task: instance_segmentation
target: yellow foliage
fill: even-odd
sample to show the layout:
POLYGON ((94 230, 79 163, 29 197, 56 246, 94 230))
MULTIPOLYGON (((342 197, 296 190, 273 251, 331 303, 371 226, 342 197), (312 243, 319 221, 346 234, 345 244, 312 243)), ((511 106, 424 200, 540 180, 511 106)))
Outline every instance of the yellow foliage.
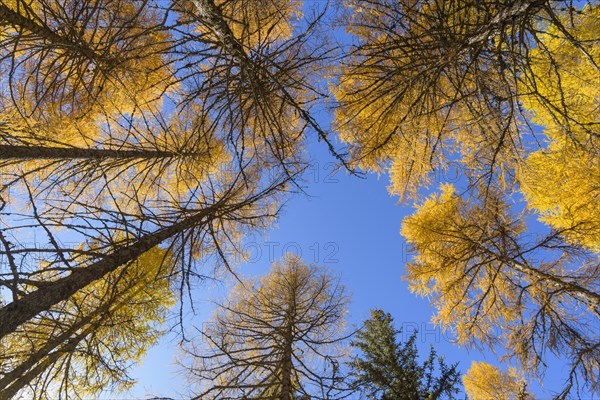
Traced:
POLYGON ((544 133, 549 139, 548 146, 531 154, 519 172, 521 188, 529 206, 539 212, 541 220, 560 232, 574 244, 585 246, 596 253, 600 252, 600 158, 598 134, 600 123, 600 42, 597 37, 600 30, 600 7, 587 5, 572 17, 566 16, 559 21, 570 29, 568 36, 555 25, 540 34, 540 43, 531 53, 531 75, 523 81, 524 91, 532 94, 523 97, 524 104, 530 112, 534 123, 544 126, 544 133))
MULTIPOLYGON (((507 349, 507 357, 515 360, 532 374, 538 373, 543 367, 545 350, 568 355, 586 375, 593 376, 598 368, 597 355, 590 346, 597 331, 597 311, 600 299, 593 288, 598 279, 597 261, 578 247, 572 249, 561 239, 553 235, 535 242, 525 234, 525 213, 514 214, 507 200, 493 188, 483 196, 463 199, 451 185, 444 185, 440 194, 434 193, 403 221, 402 234, 416 254, 406 266, 406 278, 412 291, 420 295, 429 297, 436 311, 433 321, 452 334, 459 344, 497 346, 501 342, 507 349), (574 340, 570 335, 576 328, 579 334, 574 340), (577 355, 587 351, 591 354, 583 356, 577 355)), ((595 238, 585 236, 584 231, 573 230, 564 234, 566 239, 590 243, 595 238)), ((550 191, 552 183, 541 188, 550 191)), ((587 227, 594 217, 588 217, 587 227)), ((559 218, 550 222, 561 223, 559 218)), ((539 167, 547 173, 549 168, 539 167)), ((557 197, 559 203, 567 201, 557 197)))
POLYGON ((545 127, 545 134, 560 142, 567 137, 584 143, 590 140, 590 135, 597 137, 600 118, 600 43, 598 35, 600 31, 600 6, 588 4, 573 15, 564 15, 559 22, 566 28, 567 34, 554 23, 548 29, 539 33, 540 43, 530 53, 531 74, 523 78, 523 101, 526 108, 531 112, 533 122, 545 127))
POLYGON ((463 376, 463 382, 466 393, 470 400, 522 400, 533 399, 533 397, 527 394, 524 390, 524 382, 513 373, 506 373, 487 363, 483 362, 472 362, 471 367, 465 376, 463 376))
POLYGON ((131 362, 139 362, 146 350, 156 343, 161 334, 160 325, 175 302, 170 281, 166 277, 173 262, 165 250, 154 248, 144 253, 140 258, 86 287, 46 315, 42 315, 22 326, 20 330, 7 337, 6 342, 11 349, 0 357, 1 365, 10 370, 25 362, 38 351, 42 351, 43 356, 36 355, 36 362, 32 365, 46 365, 31 382, 35 399, 51 399, 64 396, 79 398, 94 396, 111 385, 121 391, 129 388, 135 383, 126 375, 131 362), (54 353, 44 353, 44 348, 52 344, 56 338, 69 331, 72 327, 79 327, 64 341, 57 345, 54 353), (75 341, 76 336, 84 334, 81 338, 75 341))
POLYGON ((401 232, 407 242, 416 253, 412 261, 407 264, 406 278, 412 291, 420 295, 431 297, 437 313, 433 320, 445 329, 452 327, 459 343, 466 344, 478 339, 486 341, 494 327, 504 326, 518 319, 520 314, 519 289, 517 274, 502 260, 487 253, 486 246, 495 246, 499 229, 510 230, 515 234, 522 231, 522 225, 505 219, 501 210, 506 206, 501 201, 490 198, 486 206, 471 206, 455 193, 452 185, 444 185, 440 194, 432 194, 413 214, 404 219, 401 232))
MULTIPOLYGON (((344 105, 336 110, 334 124, 341 140, 351 145, 351 156, 356 166, 381 173, 387 166, 391 177, 390 192, 398 195, 402 198, 414 195, 420 186, 430 182, 430 172, 442 166, 439 154, 435 154, 435 148, 438 144, 438 137, 449 129, 436 115, 419 117, 411 115, 411 100, 400 104, 394 97, 393 91, 389 90, 384 96, 375 93, 371 96, 367 88, 374 83, 366 79, 358 80, 343 76, 339 85, 333 90, 337 100, 344 105)), ((369 66, 365 66, 361 74, 369 75, 369 66)), ((395 82, 391 81, 382 85, 394 86, 395 82)))
POLYGON ((593 153, 567 138, 552 140, 547 150, 539 150, 530 155, 520 173, 521 189, 529 206, 539 212, 541 220, 562 233, 562 235, 575 244, 584 246, 595 252, 600 254, 600 153, 593 153))
MULTIPOLYGON (((332 90, 339 105, 335 112, 334 125, 342 141, 350 145, 351 158, 358 167, 377 172, 387 170, 390 174, 390 192, 402 200, 415 198, 420 189, 434 180, 433 172, 444 170, 455 161, 468 176, 482 175, 492 171, 505 179, 506 173, 521 155, 517 137, 518 125, 497 102, 501 96, 510 97, 505 84, 492 68, 478 68, 468 65, 468 58, 463 49, 451 45, 452 37, 439 44, 436 32, 441 31, 462 38, 485 17, 475 2, 450 1, 446 2, 425 2, 417 6, 408 1, 397 4, 385 1, 368 3, 349 0, 346 5, 357 11, 348 15, 348 31, 358 38, 359 44, 340 68, 340 81, 332 90)), ((486 5, 486 12, 493 13, 493 5, 486 5)))
MULTIPOLYGON (((43 20, 47 31, 56 36, 46 37, 49 33, 35 31, 32 39, 17 41, 13 50, 9 40, 22 34, 19 27, 2 39, 11 47, 11 54, 17 67, 11 74, 25 78, 12 80, 9 93, 3 93, 1 98, 6 99, 2 105, 2 113, 33 129, 46 139, 81 147, 99 139, 102 125, 111 120, 141 112, 160 105, 162 96, 174 83, 171 69, 166 65, 166 51, 169 47, 169 34, 153 29, 158 23, 158 16, 141 4, 124 1, 112 1, 96 5, 94 14, 85 26, 81 26, 80 36, 72 35, 64 26, 79 23, 70 20, 72 16, 64 13, 71 5, 54 2, 33 2, 30 8, 22 0, 14 0, 13 11, 34 24, 40 24, 43 20), (68 46, 61 41, 70 41, 68 46)), ((76 10, 79 5, 72 5, 76 10)))

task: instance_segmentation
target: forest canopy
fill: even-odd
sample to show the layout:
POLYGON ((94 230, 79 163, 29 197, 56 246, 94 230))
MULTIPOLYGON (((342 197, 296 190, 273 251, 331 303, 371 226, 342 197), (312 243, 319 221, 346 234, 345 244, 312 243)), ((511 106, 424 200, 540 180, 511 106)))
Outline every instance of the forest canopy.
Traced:
MULTIPOLYGON (((215 278, 235 279, 248 254, 243 245, 249 236, 269 233, 290 199, 310 192, 305 173, 315 166, 314 147, 324 147, 331 162, 356 179, 371 173, 389 176, 388 192, 412 213, 399 222, 400 233, 414 254, 401 271, 409 290, 428 299, 435 313, 432 321, 463 346, 484 350, 541 381, 553 357, 567 365, 558 398, 600 392, 600 5, 599 1, 544 0, 341 0, 324 3, 295 0, 0 0, 0 397, 28 396, 37 399, 94 396, 104 390, 125 390, 133 384, 128 371, 167 330, 178 331, 182 343, 187 343, 185 310, 193 307, 193 291, 215 278)), ((522 372, 506 372, 489 364, 475 363, 463 380, 467 394, 496 389, 478 387, 480 381, 506 387, 508 397, 525 396, 522 372)), ((246 290, 264 291, 273 286, 264 281, 240 283, 231 294, 230 306, 240 312, 246 290)), ((289 398, 311 395, 299 375, 285 387, 289 398)), ((227 376, 225 351, 216 366, 196 373, 227 376)), ((331 386, 343 398, 348 387, 337 387, 337 363, 331 386)), ((305 361, 304 378, 319 380, 305 361)), ((283 264, 302 265, 300 259, 286 258, 283 264)), ((319 276, 312 267, 304 266, 309 276, 319 276)), ((228 313, 217 319, 229 327, 228 313)), ((339 309, 346 309, 346 298, 341 295, 339 309)))

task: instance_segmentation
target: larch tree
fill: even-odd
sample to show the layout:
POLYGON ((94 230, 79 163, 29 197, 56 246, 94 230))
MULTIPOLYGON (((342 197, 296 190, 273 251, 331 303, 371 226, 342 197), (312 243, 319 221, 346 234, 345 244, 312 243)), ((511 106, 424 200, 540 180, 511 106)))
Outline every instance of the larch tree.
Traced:
POLYGON ((45 139, 53 139, 79 146, 89 145, 98 138, 98 120, 112 118, 119 114, 134 114, 160 101, 162 95, 174 82, 166 51, 170 42, 169 36, 161 23, 161 17, 147 2, 103 1, 69 1, 62 3, 41 0, 37 1, 10 0, 0 3, 0 49, 0 69, 3 73, 3 89, 0 114, 5 122, 32 127, 41 133, 45 139))
POLYGON ((350 393, 345 383, 341 360, 345 353, 343 345, 346 308, 348 298, 344 288, 328 271, 313 265, 305 265, 299 257, 287 254, 282 261, 274 263, 270 272, 260 279, 243 279, 233 289, 227 302, 218 306, 212 320, 200 334, 201 342, 197 342, 187 350, 192 362, 186 367, 190 381, 197 385, 196 399, 299 399, 303 398, 322 399, 344 398, 350 393))
POLYGON ((458 386, 460 375, 455 364, 448 366, 442 357, 436 355, 435 349, 431 348, 429 355, 423 363, 420 362, 416 344, 417 332, 413 332, 406 342, 402 343, 398 338, 402 331, 396 330, 391 315, 378 309, 371 311, 371 318, 367 320, 355 336, 352 345, 358 350, 359 354, 354 356, 350 364, 352 385, 369 399, 380 400, 428 400, 453 399, 459 390, 458 386))
POLYGON ((385 1, 362 2, 349 0, 342 20, 354 40, 340 66, 337 84, 332 88, 338 104, 334 121, 341 139, 350 145, 351 162, 367 170, 389 172, 391 193, 416 204, 416 212, 404 220, 401 232, 416 254, 407 267, 407 281, 414 292, 430 298, 438 311, 434 321, 456 334, 459 343, 496 349, 500 346, 530 374, 543 374, 545 357, 552 353, 569 361, 562 398, 580 386, 597 394, 599 370, 600 274, 598 236, 600 201, 598 137, 600 61, 600 7, 596 1, 581 3, 543 0, 491 1, 448 0, 442 1, 385 1), (431 184, 440 184, 440 193, 429 192, 431 184))
POLYGON ((419 188, 435 180, 436 171, 456 166, 474 184, 492 185, 496 180, 509 185, 515 178, 515 169, 537 142, 530 125, 532 107, 541 118, 533 121, 546 126, 557 123, 568 126, 567 136, 574 139, 573 128, 589 134, 587 141, 578 140, 582 146, 595 147, 590 140, 597 136, 594 100, 597 89, 597 6, 594 2, 577 8, 568 1, 482 1, 448 0, 416 2, 347 2, 346 30, 356 38, 340 68, 339 84, 333 88, 338 104, 335 121, 341 139, 350 144, 354 162, 369 170, 389 169, 391 177, 390 191, 406 199, 416 195, 419 188))
POLYGON ((473 362, 470 369, 463 377, 463 382, 466 394, 470 400, 532 400, 535 398, 526 391, 526 383, 513 371, 507 373, 490 364, 483 362, 473 362))
MULTIPOLYGON (((1 253, 7 256, 11 271, 4 274, 4 284, 8 287, 15 287, 13 301, 5 305, 0 311, 0 338, 14 331, 17 327, 57 304, 66 300, 83 288, 123 265, 133 261, 154 247, 165 242, 180 266, 185 267, 199 255, 182 252, 188 248, 199 251, 206 249, 212 243, 212 251, 223 251, 225 240, 232 240, 246 228, 258 227, 276 215, 277 209, 273 196, 285 189, 286 180, 278 181, 258 192, 252 192, 242 177, 237 176, 223 192, 211 193, 198 193, 186 210, 166 209, 165 214, 153 217, 144 214, 143 218, 126 221, 119 219, 120 213, 113 214, 106 212, 97 217, 94 205, 88 205, 89 209, 78 210, 76 218, 86 218, 88 223, 99 222, 116 225, 116 233, 106 233, 91 244, 80 245, 72 247, 62 247, 50 229, 55 226, 66 228, 72 227, 61 211, 58 215, 37 216, 45 230, 49 244, 48 248, 16 249, 5 237, 5 250, 1 253), (32 253, 51 254, 45 258, 47 262, 43 270, 26 270, 32 260, 25 258, 32 253), (220 243, 218 232, 222 229, 226 229, 224 241, 220 243), (52 273, 50 281, 45 277, 46 273, 52 273), (15 262, 18 256, 21 262, 15 262)), ((17 229, 22 227, 11 227, 9 231, 13 234, 17 229)), ((191 270, 182 273, 191 274, 191 270)), ((89 229, 95 232, 100 229, 89 229)))

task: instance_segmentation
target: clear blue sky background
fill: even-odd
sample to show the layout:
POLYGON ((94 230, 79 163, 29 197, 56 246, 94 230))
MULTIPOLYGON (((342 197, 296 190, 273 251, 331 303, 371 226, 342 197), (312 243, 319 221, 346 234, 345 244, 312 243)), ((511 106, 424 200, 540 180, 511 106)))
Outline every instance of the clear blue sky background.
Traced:
MULTIPOLYGON (((339 274, 353 297, 349 310, 350 324, 358 325, 369 316, 369 309, 380 308, 391 313, 398 327, 405 327, 405 332, 419 327, 418 345, 422 356, 426 355, 431 344, 450 363, 458 362, 461 372, 467 372, 472 360, 489 362, 500 366, 492 354, 458 347, 429 322, 434 312, 427 300, 411 294, 402 278, 405 263, 410 256, 399 232, 402 218, 412 212, 412 207, 396 205, 397 200, 389 195, 386 188, 388 182, 386 176, 369 175, 362 180, 342 172, 332 175, 332 157, 327 154, 325 144, 313 143, 308 149, 316 161, 316 168, 306 174, 307 191, 311 196, 295 195, 287 205, 277 225, 264 237, 259 236, 247 238, 253 261, 239 266, 241 274, 252 275, 266 272, 274 258, 279 259, 286 249, 301 254, 305 261, 326 265, 339 274)), ((140 366, 133 369, 133 375, 139 382, 130 393, 108 394, 102 399, 138 399, 159 396, 184 399, 187 388, 185 380, 175 372, 179 369, 172 364, 177 351, 177 340, 166 336, 157 347, 151 350, 140 366)), ((194 292, 198 308, 194 324, 199 327, 210 318, 210 301, 226 294, 226 284, 216 286, 212 283, 207 283, 194 292)), ((558 390, 562 382, 561 373, 563 366, 560 360, 550 359, 551 367, 544 380, 544 392, 532 381, 533 388, 539 399, 550 398, 551 390, 558 390)))

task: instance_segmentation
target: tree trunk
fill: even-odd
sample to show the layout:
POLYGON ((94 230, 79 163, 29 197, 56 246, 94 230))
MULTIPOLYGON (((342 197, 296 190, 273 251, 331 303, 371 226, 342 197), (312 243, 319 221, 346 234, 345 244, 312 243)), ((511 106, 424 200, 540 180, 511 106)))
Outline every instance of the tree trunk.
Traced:
POLYGON ((235 38, 227 23, 223 17, 220 8, 211 0, 192 0, 197 12, 197 15, 200 19, 202 23, 206 25, 221 42, 225 51, 234 58, 237 62, 247 68, 254 68, 254 63, 248 57, 241 44, 235 38))
POLYGON ((281 381, 281 400, 289 400, 293 399, 292 394, 293 394, 292 385, 292 358, 293 346, 292 326, 290 325, 286 328, 285 333, 283 353, 281 363, 282 361, 281 374, 282 372, 281 381))
POLYGON ((53 306, 67 299, 81 289, 123 265, 136 259, 144 253, 165 240, 185 230, 207 221, 218 209, 218 204, 209 207, 173 225, 142 237, 132 244, 117 250, 100 260, 95 262, 88 266, 74 269, 69 275, 46 285, 8 304, 0 309, 0 339, 13 332, 19 326, 44 311, 48 310, 53 306))
POLYGON ((175 157, 179 155, 178 153, 165 151, 143 150, 124 150, 102 149, 91 149, 72 147, 25 146, 5 145, 0 145, 0 160, 5 159, 82 159, 106 159, 110 158, 121 159, 140 159, 163 158, 175 157))
POLYGON ((293 355, 294 333, 294 329, 296 322, 296 292, 298 288, 297 276, 294 274, 291 278, 291 283, 290 283, 288 303, 286 314, 286 325, 284 329, 284 343, 282 359, 281 400, 294 400, 294 390, 292 386, 293 355))
POLYGON ((548 2, 548 0, 518 0, 509 6, 502 9, 500 12, 484 25, 468 36, 470 36, 465 43, 467 47, 478 45, 485 42, 508 25, 524 17, 527 17, 540 11, 548 2))

